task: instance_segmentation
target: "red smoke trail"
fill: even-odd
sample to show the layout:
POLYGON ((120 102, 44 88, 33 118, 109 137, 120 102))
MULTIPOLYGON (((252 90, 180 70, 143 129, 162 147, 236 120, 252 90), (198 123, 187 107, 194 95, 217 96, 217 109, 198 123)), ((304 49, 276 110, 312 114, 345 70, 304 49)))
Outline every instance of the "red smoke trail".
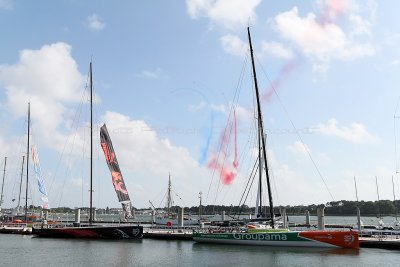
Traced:
POLYGON ((286 80, 287 76, 301 63, 298 60, 294 59, 285 64, 281 70, 280 71, 278 76, 272 83, 269 89, 263 94, 262 93, 261 100, 263 101, 267 101, 269 102, 274 94, 274 92, 278 90, 283 80, 286 80))
MULTIPOLYGON (((337 19, 344 16, 347 12, 349 8, 349 0, 325 0, 323 4, 321 12, 317 16, 316 21, 320 27, 321 31, 324 31, 324 27, 328 24, 332 24, 337 19)), ((283 67, 280 71, 277 78, 273 81, 271 85, 265 93, 261 97, 262 101, 271 101, 275 91, 279 89, 282 83, 287 79, 288 75, 294 71, 302 62, 301 62, 299 57, 295 58, 287 63, 283 67)))
POLYGON ((317 21, 321 26, 325 26, 327 24, 333 23, 336 18, 343 16, 346 12, 348 8, 348 0, 326 0, 324 4, 323 9, 317 21))
POLYGON ((238 166, 238 159, 237 142, 237 129, 236 114, 236 110, 234 110, 234 134, 235 150, 235 157, 233 163, 234 168, 238 169, 237 168, 238 166))
POLYGON ((222 182, 225 185, 229 185, 233 182, 235 177, 237 176, 238 170, 237 145, 237 136, 236 119, 236 115, 234 110, 234 130, 235 152, 234 160, 231 166, 227 161, 230 155, 229 146, 230 142, 229 134, 232 129, 232 124, 226 127, 221 134, 220 141, 220 149, 219 156, 215 152, 211 154, 211 156, 208 164, 208 168, 218 171, 222 182))

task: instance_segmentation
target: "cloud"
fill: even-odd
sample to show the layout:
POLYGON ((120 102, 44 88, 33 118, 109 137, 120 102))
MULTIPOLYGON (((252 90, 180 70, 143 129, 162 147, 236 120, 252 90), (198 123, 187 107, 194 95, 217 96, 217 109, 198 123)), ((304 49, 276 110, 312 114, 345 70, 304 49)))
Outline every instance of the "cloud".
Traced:
POLYGON ((31 115, 35 125, 36 133, 41 134, 50 143, 58 137, 56 130, 64 121, 64 116, 67 110, 69 104, 80 102, 84 85, 84 77, 79 73, 77 65, 71 55, 71 47, 67 44, 62 42, 49 45, 45 45, 38 50, 31 50, 25 49, 20 52, 19 61, 13 65, 0 65, 0 83, 4 87, 6 98, 5 103, 2 104, 9 114, 19 117, 25 117, 27 112, 27 103, 31 101, 31 115))
POLYGON ((96 31, 100 31, 104 29, 105 28, 105 24, 97 14, 93 14, 89 16, 86 21, 86 24, 89 29, 96 31))
POLYGON ((188 13, 192 19, 198 19, 201 17, 205 17, 209 18, 211 23, 221 25, 229 29, 233 29, 236 26, 243 26, 247 25, 250 20, 255 22, 256 18, 255 8, 260 4, 261 0, 186 0, 187 8, 188 13))
POLYGON ((357 42, 356 37, 370 35, 370 31, 371 23, 354 12, 358 9, 345 5, 346 1, 330 1, 322 1, 325 5, 321 15, 310 13, 303 17, 299 15, 298 8, 294 7, 290 10, 277 15, 274 20, 274 28, 283 38, 290 41, 303 54, 311 59, 315 65, 314 69, 321 71, 327 71, 330 61, 334 59, 347 61, 370 56, 375 55, 376 49, 372 44, 368 43, 357 42), (345 16, 351 25, 351 29, 350 33, 346 33, 334 20, 340 16, 345 16))
POLYGON ((307 145, 299 141, 297 141, 293 144, 288 146, 288 150, 294 153, 304 155, 309 155, 310 151, 310 150, 307 145))
POLYGON ((107 125, 112 139, 119 147, 118 154, 123 159, 122 163, 132 169, 144 169, 157 175, 169 173, 172 169, 175 175, 181 175, 189 169, 197 169, 197 162, 191 158, 189 153, 185 148, 173 146, 168 139, 159 139, 156 133, 151 126, 140 120, 133 120, 126 116, 119 113, 109 111, 105 113, 102 119, 107 125))
POLYGON ((338 126, 338 121, 332 117, 326 124, 318 124, 316 127, 315 132, 320 133, 325 135, 337 137, 353 143, 364 143, 379 142, 379 138, 369 133, 364 125, 360 123, 352 123, 350 127, 342 126, 338 126))
POLYGON ((164 70, 160 68, 156 68, 156 69, 152 71, 148 70, 143 70, 139 75, 138 73, 138 77, 141 77, 149 79, 167 79, 168 77, 169 76, 165 74, 164 70))
POLYGON ((220 39, 221 45, 222 43, 223 48, 227 53, 238 56, 242 56, 247 52, 248 46, 245 42, 244 42, 237 36, 231 34, 227 34, 227 35, 221 37, 220 39))
POLYGON ((263 54, 268 54, 278 58, 289 59, 291 59, 293 56, 293 52, 289 49, 285 48, 281 43, 275 42, 268 42, 264 41, 263 43, 262 41, 262 50, 263 54))
POLYGON ((129 191, 132 187, 136 191, 138 183, 141 187, 140 191, 130 192, 142 207, 152 199, 150 195, 161 190, 166 191, 167 185, 168 174, 171 173, 174 189, 186 202, 193 203, 197 202, 197 194, 205 180, 209 179, 210 173, 204 168, 200 166, 196 160, 192 158, 188 150, 183 147, 175 146, 168 138, 160 138, 152 127, 142 120, 136 120, 116 112, 108 111, 102 116, 102 120, 106 123, 119 163, 129 191), (136 183, 134 179, 138 179, 136 183))
POLYGON ((0 9, 7 10, 11 10, 13 9, 13 5, 11 0, 0 0, 0 9))

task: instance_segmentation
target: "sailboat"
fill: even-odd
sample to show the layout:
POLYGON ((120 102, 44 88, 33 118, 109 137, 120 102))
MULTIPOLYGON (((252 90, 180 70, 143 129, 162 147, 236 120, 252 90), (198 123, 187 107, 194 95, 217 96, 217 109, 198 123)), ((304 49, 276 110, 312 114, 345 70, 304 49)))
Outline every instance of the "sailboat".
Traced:
MULTIPOLYGON (((174 226, 178 226, 179 224, 178 215, 177 213, 172 211, 173 200, 172 197, 172 190, 171 177, 169 174, 168 185, 166 207, 166 213, 162 213, 156 214, 155 220, 155 224, 160 225, 174 226)), ((185 217, 182 213, 183 219, 183 226, 195 225, 199 225, 199 221, 191 218, 189 217, 185 217)))
POLYGON ((1 211, 1 207, 3 203, 3 198, 4 182, 6 173, 7 157, 5 157, 4 160, 4 168, 3 172, 2 185, 0 197, 0 213, 1 211))
MULTIPOLYGON (((342 248, 359 248, 359 240, 358 232, 352 231, 327 231, 323 230, 315 231, 292 231, 288 229, 281 229, 277 227, 275 222, 273 201, 271 192, 270 181, 268 170, 267 157, 265 146, 266 142, 264 132, 258 86, 251 40, 250 29, 247 28, 250 52, 252 64, 252 68, 257 104, 258 130, 260 153, 262 157, 262 162, 259 157, 259 165, 261 161, 266 174, 269 202, 270 224, 268 228, 262 230, 254 231, 247 228, 234 230, 230 229, 226 230, 222 229, 216 232, 212 229, 206 230, 193 230, 193 238, 195 242, 228 244, 245 245, 275 246, 286 247, 313 247, 342 248)), ((260 209, 259 215, 262 216, 261 206, 260 202, 260 209)))
MULTIPOLYGON (((29 170, 28 165, 29 167, 29 158, 30 136, 30 103, 28 103, 28 109, 27 132, 27 145, 26 176, 25 201, 24 214, 19 216, 13 216, 13 220, 11 223, 3 224, 0 230, 0 233, 10 233, 25 234, 29 234, 32 232, 32 228, 28 226, 28 220, 35 216, 28 216, 28 198, 29 170)), ((19 198, 18 202, 17 211, 18 213, 20 206, 21 191, 22 185, 23 172, 24 162, 24 156, 23 156, 20 187, 19 198)), ((4 176, 5 174, 5 167, 4 169, 4 176)), ((3 185, 4 183, 4 177, 3 179, 3 185)))
MULTIPOLYGON (((89 75, 90 81, 90 127, 91 131, 90 138, 90 195, 89 222, 88 224, 83 224, 77 223, 73 225, 48 225, 43 223, 40 227, 33 227, 32 233, 38 237, 67 238, 81 238, 104 239, 139 239, 143 237, 143 227, 138 225, 126 224, 107 225, 95 224, 93 216, 93 202, 92 200, 93 184, 93 110, 92 106, 93 98, 92 62, 90 63, 89 75)), ((132 207, 129 198, 115 155, 105 124, 101 129, 101 145, 105 153, 107 162, 112 173, 113 184, 118 197, 123 206, 126 217, 130 217, 132 207)))

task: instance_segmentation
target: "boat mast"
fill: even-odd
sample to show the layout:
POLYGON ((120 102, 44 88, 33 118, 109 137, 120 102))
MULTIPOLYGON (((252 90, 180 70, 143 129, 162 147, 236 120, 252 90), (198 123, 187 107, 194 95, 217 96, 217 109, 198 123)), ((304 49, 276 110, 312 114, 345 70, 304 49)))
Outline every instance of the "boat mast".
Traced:
POLYGON ((27 223, 27 219, 28 203, 28 191, 29 173, 29 154, 30 136, 30 101, 28 104, 28 124, 27 147, 27 151, 26 170, 26 183, 25 202, 25 223, 27 223))
POLYGON ((392 176, 392 180, 393 194, 394 201, 395 213, 395 217, 397 223, 397 210, 396 203, 395 190, 394 185, 393 174, 392 176))
POLYGON ((379 204, 380 200, 379 195, 379 190, 377 176, 375 176, 377 193, 378 201, 377 206, 379 219, 381 219, 381 216, 379 208, 379 204))
POLYGON ((90 71, 89 69, 90 77, 90 198, 89 219, 90 226, 93 222, 93 214, 92 210, 93 206, 92 199, 92 192, 93 192, 92 188, 93 184, 92 185, 93 179, 93 129, 93 113, 92 109, 93 95, 92 91, 93 91, 92 70, 92 62, 90 62, 90 71))
POLYGON ((172 203, 171 196, 171 184, 170 173, 169 176, 168 188, 167 199, 167 212, 168 216, 170 216, 170 212, 172 204, 171 201, 172 203))
POLYGON ((199 220, 201 220, 202 214, 202 193, 200 190, 199 195, 199 202, 200 200, 199 207, 199 220))
POLYGON ((261 141, 262 137, 261 135, 261 131, 258 131, 258 139, 259 153, 258 157, 259 163, 259 180, 258 189, 259 191, 257 195, 259 196, 259 198, 258 203, 259 201, 258 212, 257 217, 258 217, 262 218, 263 216, 262 194, 262 154, 262 148, 261 141))
POLYGON ((3 202, 3 195, 4 183, 6 170, 7 158, 8 157, 5 157, 4 164, 4 169, 2 183, 1 195, 0 200, 0 209, 1 211, 1 206, 3 202))
POLYGON ((22 156, 21 172, 20 185, 19 191, 19 195, 17 207, 17 211, 19 211, 20 203, 21 196, 22 186, 23 175, 24 169, 24 164, 25 156, 22 156))
MULTIPOLYGON (((258 120, 259 134, 261 138, 262 150, 262 154, 264 162, 266 176, 267 182, 267 186, 269 198, 269 205, 271 220, 271 226, 274 227, 274 219, 273 204, 271 188, 270 183, 270 179, 269 175, 268 168, 265 145, 265 137, 264 133, 262 116, 259 96, 259 92, 256 74, 254 59, 253 50, 251 41, 251 37, 249 27, 247 29, 248 33, 249 45, 251 57, 253 76, 255 87, 256 96, 257 102, 258 120)), ((260 208, 261 206, 261 199, 262 197, 260 193, 260 195, 260 208)), ((261 185, 260 183, 260 187, 261 189, 261 185)), ((261 163, 261 158, 260 161, 261 163)))

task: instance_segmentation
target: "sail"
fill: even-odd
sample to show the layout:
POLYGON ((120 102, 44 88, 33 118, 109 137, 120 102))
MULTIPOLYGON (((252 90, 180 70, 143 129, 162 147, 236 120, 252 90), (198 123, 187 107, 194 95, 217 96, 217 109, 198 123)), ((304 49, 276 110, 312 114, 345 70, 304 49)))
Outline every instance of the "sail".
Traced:
POLYGON ((49 209, 48 196, 43 177, 41 171, 40 163, 38 154, 37 149, 35 145, 33 145, 32 148, 32 157, 34 168, 35 175, 37 179, 39 192, 41 193, 41 199, 43 203, 42 207, 45 209, 49 209))
POLYGON ((113 185, 117 195, 119 201, 122 205, 126 218, 128 217, 132 217, 132 207, 128 192, 125 185, 119 166, 112 144, 106 125, 105 124, 101 127, 100 132, 101 146, 105 155, 106 160, 108 166, 111 173, 113 185))

